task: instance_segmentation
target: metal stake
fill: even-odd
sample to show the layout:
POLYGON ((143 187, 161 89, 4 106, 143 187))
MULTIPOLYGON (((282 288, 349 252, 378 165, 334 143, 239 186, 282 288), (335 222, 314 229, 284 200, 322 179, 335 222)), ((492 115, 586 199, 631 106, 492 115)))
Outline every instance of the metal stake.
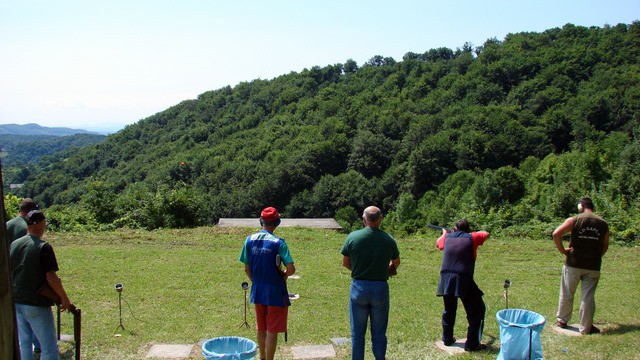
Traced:
POLYGON ((239 327, 243 327, 244 326, 247 328, 251 327, 250 326, 247 321, 247 294, 248 284, 247 282, 243 282, 241 285, 241 286, 244 291, 244 321, 243 323, 239 325, 239 327))

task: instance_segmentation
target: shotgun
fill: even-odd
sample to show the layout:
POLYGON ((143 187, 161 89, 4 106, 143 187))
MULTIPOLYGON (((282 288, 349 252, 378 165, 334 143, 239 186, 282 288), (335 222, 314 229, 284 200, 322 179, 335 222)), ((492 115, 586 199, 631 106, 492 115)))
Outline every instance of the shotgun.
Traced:
MULTIPOLYGON (((75 353, 75 359, 80 360, 81 340, 81 309, 77 308, 75 305, 71 304, 69 308, 69 312, 74 315, 74 331, 75 353)), ((61 299, 59 295, 45 282, 42 287, 38 290, 38 294, 47 298, 51 300, 56 304, 57 310, 57 331, 58 341, 60 338, 60 317, 61 313, 59 305, 61 304, 61 299)))
POLYGON ((429 224, 427 224, 427 227, 432 229, 439 230, 446 230, 446 232, 452 232, 452 229, 450 229, 443 227, 435 225, 429 224))

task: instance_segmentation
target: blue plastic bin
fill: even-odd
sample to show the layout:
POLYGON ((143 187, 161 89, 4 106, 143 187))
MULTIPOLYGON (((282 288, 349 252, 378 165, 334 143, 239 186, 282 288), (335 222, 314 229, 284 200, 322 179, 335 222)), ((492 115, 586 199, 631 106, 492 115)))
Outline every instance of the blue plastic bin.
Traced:
POLYGON ((543 355, 540 334, 544 327, 546 320, 542 315, 528 310, 518 309, 505 309, 497 312, 496 316, 500 329, 500 338, 501 344, 497 360, 517 360, 542 359, 543 355))
POLYGON ((253 341, 245 338, 229 336, 230 337, 218 337, 205 341, 202 346, 202 354, 206 360, 218 360, 222 359, 227 360, 241 360, 252 359, 255 357, 257 350, 257 344, 253 341))

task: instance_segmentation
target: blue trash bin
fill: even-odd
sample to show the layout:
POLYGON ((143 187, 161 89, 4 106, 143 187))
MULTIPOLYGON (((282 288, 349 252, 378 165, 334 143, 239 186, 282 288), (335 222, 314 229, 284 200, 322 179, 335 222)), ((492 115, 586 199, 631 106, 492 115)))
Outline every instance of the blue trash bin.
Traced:
POLYGON ((257 350, 257 344, 253 341, 245 338, 229 336, 227 337, 218 337, 205 341, 202 346, 202 354, 206 360, 243 360, 252 359, 255 357, 257 350))
POLYGON ((500 327, 500 339, 501 343, 500 350, 497 360, 525 360, 542 359, 543 357, 540 335, 544 327, 546 320, 542 315, 528 310, 518 309, 506 309, 496 312, 497 321, 500 327))

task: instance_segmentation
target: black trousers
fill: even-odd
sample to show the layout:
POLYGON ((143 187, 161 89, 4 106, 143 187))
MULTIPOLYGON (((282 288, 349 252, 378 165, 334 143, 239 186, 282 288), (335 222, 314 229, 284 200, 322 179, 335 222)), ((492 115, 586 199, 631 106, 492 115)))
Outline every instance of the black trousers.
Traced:
MULTIPOLYGON (((467 339, 464 347, 472 349, 479 347, 483 330, 486 307, 482 297, 481 293, 471 295, 460 298, 465 309, 467 316, 468 325, 467 332, 467 339)), ((458 303, 458 298, 451 295, 443 295, 444 309, 442 316, 442 328, 443 326, 442 341, 446 344, 450 344, 454 341, 453 333, 458 303)))

